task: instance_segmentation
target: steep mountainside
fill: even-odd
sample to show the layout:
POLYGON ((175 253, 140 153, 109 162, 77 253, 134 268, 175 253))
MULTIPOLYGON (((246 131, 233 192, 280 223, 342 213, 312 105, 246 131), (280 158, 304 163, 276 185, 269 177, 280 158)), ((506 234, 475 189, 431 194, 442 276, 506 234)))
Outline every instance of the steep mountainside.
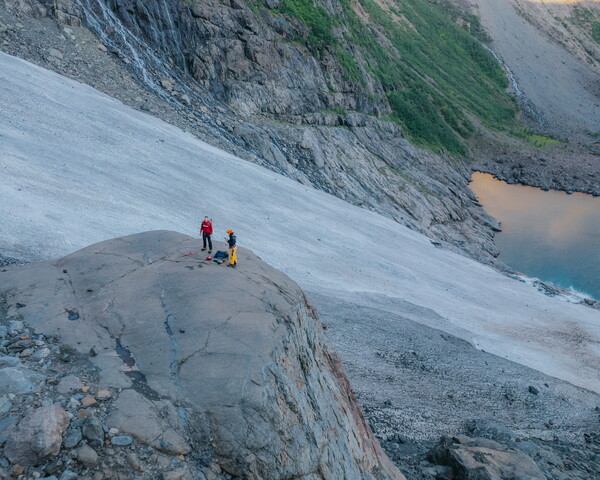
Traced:
POLYGON ((467 116, 473 115, 479 123, 505 130, 514 125, 516 106, 505 90, 508 82, 500 65, 472 34, 483 36, 476 17, 462 14, 449 3, 437 5, 426 0, 359 1, 341 0, 317 1, 309 0, 193 1, 165 2, 161 0, 145 2, 107 0, 99 2, 83 0, 84 19, 109 43, 120 49, 132 41, 128 35, 120 35, 115 21, 121 21, 139 39, 183 71, 188 72, 211 92, 239 113, 284 116, 296 116, 331 110, 338 112, 355 111, 389 119, 401 125, 414 141, 454 152, 465 153, 464 140, 476 129, 467 116), (114 27, 107 33, 106 25, 114 27))
POLYGON ((475 1, 476 9, 492 39, 492 46, 511 70, 522 94, 532 104, 534 120, 556 138, 565 139, 575 137, 591 143, 600 131, 600 33, 593 33, 600 28, 600 3, 572 2, 563 4, 518 0, 475 1))
MULTIPOLYGON (((465 29, 441 15, 440 8, 421 1, 409 9, 419 29, 408 23, 379 24, 383 6, 369 4, 369 13, 357 4, 331 2, 315 9, 316 16, 306 15, 307 2, 169 2, 162 0, 143 2, 93 2, 64 0, 57 2, 22 0, 18 11, 11 1, 9 10, 29 27, 18 29, 15 22, 6 26, 5 50, 83 80, 139 108, 149 109, 159 116, 186 127, 211 142, 308 185, 312 185, 352 203, 384 214, 410 227, 488 261, 497 251, 491 240, 496 223, 483 212, 468 189, 469 169, 465 161, 411 146, 404 134, 425 144, 461 151, 471 128, 461 108, 479 96, 488 99, 482 105, 496 105, 512 119, 516 107, 504 91, 503 71, 465 29), (434 54, 423 39, 433 31, 431 26, 418 35, 430 13, 441 23, 440 31, 453 34, 446 41, 439 41, 434 54), (89 25, 102 41, 102 50, 91 44, 87 30, 79 25, 89 25), (132 77, 153 95, 130 94, 132 77), (412 53, 401 52, 406 41, 413 37, 418 41, 412 53), (449 76, 438 63, 442 58, 457 71, 449 76), (48 14, 64 23, 67 33, 58 30, 48 14), (23 10, 39 17, 38 21, 22 14, 23 10), (484 75, 486 82, 473 81, 484 75)), ((479 122, 494 123, 493 117, 482 111, 479 122)))
MULTIPOLYGON (((475 15, 449 2, 390 0, 269 0, 151 1, 116 0, 23 0, 4 2, 8 10, 2 49, 93 85, 135 107, 146 110, 240 156, 360 206, 376 211, 474 257, 490 262, 497 251, 491 239, 497 224, 484 213, 467 187, 471 167, 461 155, 471 145, 477 146, 478 167, 507 179, 545 187, 600 193, 600 164, 591 153, 573 160, 581 151, 557 141, 532 135, 517 124, 519 99, 530 119, 539 111, 559 126, 578 115, 563 115, 570 107, 584 118, 587 131, 596 119, 593 90, 575 81, 564 81, 565 89, 537 88, 539 72, 524 76, 528 63, 509 79, 492 51, 479 42, 491 40, 475 15)), ((572 54, 557 71, 571 72, 572 54)), ((540 57, 525 38, 520 47, 540 57)), ((539 60, 529 63, 551 69, 553 64, 539 60)), ((590 20, 588 27, 593 36, 595 22, 590 20)), ((484 14, 485 26, 494 33, 484 14)))
POLYGON ((524 117, 530 127, 543 135, 525 135, 528 141, 519 143, 502 138, 490 137, 484 147, 478 151, 477 168, 494 174, 510 182, 519 182, 543 188, 585 192, 600 195, 600 33, 600 1, 584 1, 472 0, 471 10, 479 16, 491 40, 490 45, 509 70, 514 89, 523 104, 524 117))

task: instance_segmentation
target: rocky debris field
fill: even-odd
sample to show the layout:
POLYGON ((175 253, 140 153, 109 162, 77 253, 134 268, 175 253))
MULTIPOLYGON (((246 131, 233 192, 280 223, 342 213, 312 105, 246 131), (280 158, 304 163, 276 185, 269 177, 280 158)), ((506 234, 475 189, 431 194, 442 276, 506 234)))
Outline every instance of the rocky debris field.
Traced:
POLYGON ((10 257, 0 255, 0 268, 3 267, 13 265, 18 265, 23 263, 18 260, 10 257))
MULTIPOLYGON (((409 480, 465 478, 507 479, 596 480, 600 471, 600 395, 474 348, 471 344, 448 333, 421 325, 413 320, 423 314, 422 309, 406 302, 392 305, 386 297, 374 297, 377 308, 343 302, 318 292, 309 292, 309 297, 318 310, 326 328, 326 337, 342 357, 358 399, 373 430, 390 458, 398 465, 409 480), (403 312, 395 315, 391 310, 403 312)), ((445 320, 440 318, 440 328, 445 320)))

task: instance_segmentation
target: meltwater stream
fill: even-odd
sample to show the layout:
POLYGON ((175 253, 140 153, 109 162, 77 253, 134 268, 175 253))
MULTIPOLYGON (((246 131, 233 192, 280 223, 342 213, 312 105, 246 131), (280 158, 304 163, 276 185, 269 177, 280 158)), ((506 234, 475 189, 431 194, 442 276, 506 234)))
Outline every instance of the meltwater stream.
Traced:
POLYGON ((570 195, 563 192, 542 190, 521 185, 511 185, 495 179, 490 174, 474 173, 470 186, 487 212, 502 223, 502 231, 496 235, 495 242, 501 253, 499 259, 516 270, 530 276, 581 292, 600 300, 600 197, 577 193, 570 195))

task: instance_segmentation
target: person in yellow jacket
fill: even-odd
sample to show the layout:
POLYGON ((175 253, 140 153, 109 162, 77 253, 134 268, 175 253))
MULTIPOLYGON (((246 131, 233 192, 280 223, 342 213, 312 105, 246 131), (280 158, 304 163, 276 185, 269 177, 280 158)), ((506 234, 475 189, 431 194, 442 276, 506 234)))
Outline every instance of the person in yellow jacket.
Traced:
POLYGON ((236 242, 236 237, 232 229, 228 229, 226 233, 230 236, 226 240, 229 246, 229 262, 228 267, 235 267, 237 263, 237 258, 236 253, 237 249, 236 242))

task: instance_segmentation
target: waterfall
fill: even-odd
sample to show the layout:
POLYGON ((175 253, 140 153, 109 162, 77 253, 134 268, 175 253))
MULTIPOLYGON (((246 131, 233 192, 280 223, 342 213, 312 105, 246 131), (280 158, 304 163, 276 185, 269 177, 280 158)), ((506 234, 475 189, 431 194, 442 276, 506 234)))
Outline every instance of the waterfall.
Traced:
POLYGON ((177 26, 169 6, 169 0, 155 0, 138 5, 143 8, 149 20, 146 31, 132 18, 129 26, 109 5, 109 0, 75 0, 85 15, 86 24, 102 41, 109 49, 130 64, 137 76, 150 90, 174 104, 183 105, 160 85, 160 80, 166 78, 175 78, 178 92, 184 94, 199 104, 207 105, 199 93, 187 85, 193 81, 189 76, 183 82, 177 74, 176 67, 179 67, 181 73, 186 77, 188 73, 186 57, 184 53, 183 42, 180 30, 177 26), (171 57, 176 57, 175 66, 168 65, 166 60, 171 57), (150 2, 155 6, 154 15, 147 7, 150 2), (150 37, 148 42, 144 37, 150 37))

